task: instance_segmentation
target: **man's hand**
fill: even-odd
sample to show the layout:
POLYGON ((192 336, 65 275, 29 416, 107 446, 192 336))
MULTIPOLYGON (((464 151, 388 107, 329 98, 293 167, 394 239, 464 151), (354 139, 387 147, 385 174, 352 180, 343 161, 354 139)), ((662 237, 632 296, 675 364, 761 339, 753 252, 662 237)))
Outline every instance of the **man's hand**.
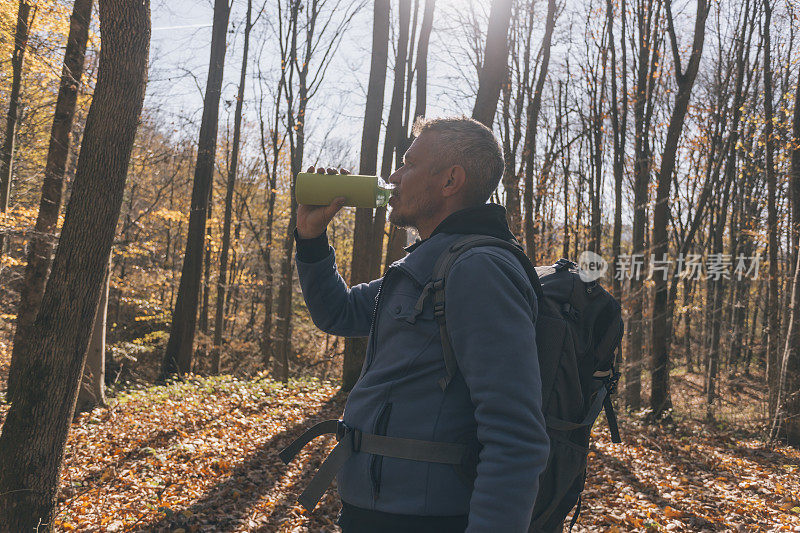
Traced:
MULTIPOLYGON (((296 224, 298 235, 301 239, 309 239, 317 237, 326 231, 327 226, 336 214, 343 206, 346 200, 346 197, 337 197, 327 206, 298 205, 297 218, 296 224)), ((333 168, 327 168, 327 174, 341 174, 345 175, 351 173, 347 170, 341 168, 338 172, 333 168)), ((310 173, 315 172, 321 174, 326 174, 326 169, 322 167, 316 169, 312 166, 306 171, 310 173)))

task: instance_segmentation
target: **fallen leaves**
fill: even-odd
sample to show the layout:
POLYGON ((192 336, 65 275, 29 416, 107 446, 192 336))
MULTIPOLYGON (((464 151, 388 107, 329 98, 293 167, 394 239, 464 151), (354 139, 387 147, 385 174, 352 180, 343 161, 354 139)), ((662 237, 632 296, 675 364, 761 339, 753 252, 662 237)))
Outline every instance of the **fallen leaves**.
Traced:
MULTIPOLYGON (((286 386, 268 379, 240 380, 228 376, 217 378, 191 378, 183 382, 121 394, 108 408, 80 417, 71 428, 62 476, 57 525, 63 531, 172 531, 182 527, 184 531, 239 530, 291 531, 285 516, 303 518, 287 495, 302 480, 309 453, 322 454, 336 439, 318 439, 295 466, 287 468, 276 456, 304 427, 324 418, 340 417, 344 401, 336 396, 336 387, 315 381, 295 381, 286 386)), ((336 505, 335 494, 328 494, 329 505, 336 505)))
POLYGON ((787 466, 800 464, 800 451, 782 446, 769 447, 757 440, 737 439, 734 434, 715 435, 705 434, 701 427, 685 423, 663 428, 644 424, 639 419, 624 415, 623 444, 611 444, 604 423, 595 428, 580 522, 583 531, 606 531, 616 527, 623 531, 800 531, 800 517, 782 507, 782 502, 796 500, 800 494, 800 479, 786 474, 787 466))
MULTIPOLYGON (((265 378, 246 380, 226 376, 214 378, 192 377, 185 381, 121 393, 108 407, 80 417, 71 427, 59 496, 57 525, 61 531, 165 531, 191 533, 202 531, 339 532, 335 522, 340 506, 335 490, 329 490, 311 517, 295 500, 335 442, 333 435, 315 440, 287 467, 276 454, 305 428, 323 419, 340 417, 345 400, 329 382, 295 381, 286 386, 265 378)), ((621 416, 624 444, 611 444, 604 420, 595 428, 581 516, 573 532, 605 532, 800 531, 800 451, 741 438, 732 433, 709 433, 701 426, 684 422, 667 428, 645 425, 638 417, 621 416)))

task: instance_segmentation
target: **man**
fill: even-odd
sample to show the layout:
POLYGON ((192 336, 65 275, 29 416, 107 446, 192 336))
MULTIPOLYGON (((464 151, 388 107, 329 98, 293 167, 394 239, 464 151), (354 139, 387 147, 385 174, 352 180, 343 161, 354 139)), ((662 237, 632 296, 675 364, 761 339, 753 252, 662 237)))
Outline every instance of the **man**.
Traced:
POLYGON ((477 247, 466 252, 453 264, 446 282, 446 322, 459 372, 444 388, 438 383, 446 374, 440 335, 431 300, 424 292, 437 258, 452 242, 464 234, 484 234, 516 242, 508 228, 503 206, 486 203, 503 175, 502 149, 490 130, 476 121, 463 117, 416 121, 414 128, 415 139, 389 182, 396 186, 391 199, 389 220, 397 226, 416 228, 421 239, 406 249, 410 254, 390 266, 383 278, 349 288, 337 271, 333 249, 328 244, 325 230, 345 201, 340 197, 328 206, 299 206, 296 231, 298 275, 313 322, 327 334, 370 337, 360 378, 349 395, 343 417, 346 426, 377 435, 480 446, 478 467, 471 476, 455 466, 354 451, 338 472, 338 487, 343 507, 339 520, 344 533, 377 532, 528 532, 540 474, 546 465, 549 445, 541 405, 541 386, 535 339, 537 299, 523 267, 512 252, 498 247, 477 247))

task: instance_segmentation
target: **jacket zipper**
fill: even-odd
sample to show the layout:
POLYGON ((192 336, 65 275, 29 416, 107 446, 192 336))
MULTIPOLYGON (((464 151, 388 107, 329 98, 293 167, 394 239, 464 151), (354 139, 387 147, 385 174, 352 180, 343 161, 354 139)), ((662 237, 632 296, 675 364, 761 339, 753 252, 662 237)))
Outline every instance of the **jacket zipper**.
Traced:
POLYGON ((368 357, 365 371, 368 369, 372 362, 374 356, 375 346, 375 339, 376 325, 383 289, 386 283, 389 273, 396 267, 390 266, 385 272, 376 297, 376 304, 373 311, 373 315, 371 323, 370 336, 370 345, 368 351, 368 357))

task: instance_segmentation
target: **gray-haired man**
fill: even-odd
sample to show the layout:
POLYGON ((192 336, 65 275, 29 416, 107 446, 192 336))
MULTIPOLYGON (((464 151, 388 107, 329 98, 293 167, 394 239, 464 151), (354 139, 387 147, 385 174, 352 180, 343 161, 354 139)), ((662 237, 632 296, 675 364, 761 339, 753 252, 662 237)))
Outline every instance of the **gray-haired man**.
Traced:
POLYGON ((297 268, 305 299, 316 326, 335 335, 371 338, 360 378, 349 395, 343 418, 345 426, 366 434, 449 443, 475 443, 480 450, 477 470, 471 476, 449 464, 405 459, 357 450, 347 457, 338 473, 338 489, 344 506, 339 521, 345 533, 367 532, 528 531, 540 474, 546 465, 549 444, 541 408, 541 386, 535 339, 537 299, 525 271, 512 252, 495 247, 476 247, 463 254, 452 267, 446 283, 446 321, 459 371, 444 389, 437 384, 446 372, 439 330, 430 301, 423 293, 438 256, 462 234, 484 234, 516 242, 507 225, 504 207, 486 203, 503 174, 502 150, 491 131, 474 120, 462 117, 418 121, 414 128, 416 138, 406 153, 403 164, 388 180, 397 186, 390 202, 390 221, 399 226, 416 227, 421 239, 407 248, 408 255, 390 266, 383 278, 349 288, 337 271, 333 249, 328 245, 325 228, 342 206, 343 198, 323 207, 299 206, 297 222, 297 268))

